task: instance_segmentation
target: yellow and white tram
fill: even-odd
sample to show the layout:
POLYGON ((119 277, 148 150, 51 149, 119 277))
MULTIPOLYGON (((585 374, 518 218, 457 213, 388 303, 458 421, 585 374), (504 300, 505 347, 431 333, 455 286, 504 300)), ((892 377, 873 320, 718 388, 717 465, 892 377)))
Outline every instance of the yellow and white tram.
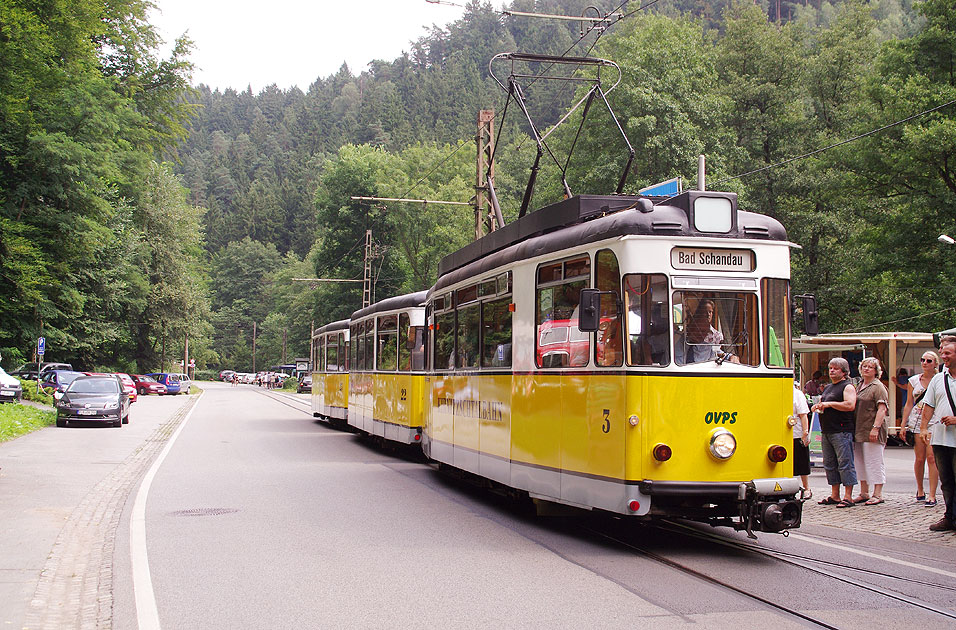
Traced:
POLYGON ((423 450, 430 458, 522 491, 538 499, 633 516, 672 516, 702 520, 752 531, 779 531, 799 526, 802 506, 790 456, 793 371, 790 362, 789 248, 784 228, 771 217, 737 210, 736 194, 691 190, 670 199, 618 196, 575 196, 527 215, 442 260, 436 285, 428 292, 429 360, 425 386, 423 450))
POLYGON ((313 416, 323 418, 330 422, 342 424, 346 421, 348 412, 349 378, 348 354, 349 350, 349 320, 341 320, 329 324, 314 331, 312 339, 312 360, 313 370, 312 393, 312 408, 313 416))
POLYGON ((422 438, 425 366, 425 349, 424 306, 426 291, 383 300, 353 313, 350 322, 350 375, 347 423, 364 433, 402 444, 420 444, 422 438))

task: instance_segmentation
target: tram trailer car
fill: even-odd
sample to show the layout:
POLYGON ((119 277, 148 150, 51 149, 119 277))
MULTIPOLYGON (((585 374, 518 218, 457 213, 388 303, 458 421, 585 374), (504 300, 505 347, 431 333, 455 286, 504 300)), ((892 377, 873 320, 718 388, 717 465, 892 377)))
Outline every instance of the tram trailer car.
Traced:
POLYGON ((321 418, 330 423, 339 426, 345 426, 348 413, 349 379, 349 320, 345 319, 330 323, 314 331, 312 339, 312 364, 314 368, 311 400, 313 417, 321 418))
POLYGON ((386 299, 354 312, 350 320, 350 374, 347 422, 360 432, 394 442, 419 446, 422 439, 425 371, 425 314, 424 304, 427 292, 420 292, 386 299))
POLYGON ((738 210, 736 194, 693 190, 668 199, 621 196, 575 196, 528 215, 444 258, 426 301, 429 341, 424 410, 423 452, 431 459, 528 493, 532 498, 636 517, 680 517, 748 531, 780 532, 801 525, 802 498, 791 460, 793 373, 790 348, 789 243, 783 225, 767 216, 738 210), (587 332, 585 341, 570 332, 587 332))

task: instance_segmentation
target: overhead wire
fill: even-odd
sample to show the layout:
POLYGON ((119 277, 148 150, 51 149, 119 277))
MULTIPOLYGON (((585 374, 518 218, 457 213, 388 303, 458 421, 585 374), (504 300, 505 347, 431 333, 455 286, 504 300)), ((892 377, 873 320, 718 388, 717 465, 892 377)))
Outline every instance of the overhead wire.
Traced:
POLYGON ((947 107, 956 103, 956 98, 947 102, 937 106, 912 115, 872 130, 812 151, 801 155, 790 158, 785 160, 740 174, 720 179, 710 183, 711 186, 745 177, 816 155, 821 153, 872 135, 899 125, 909 121, 947 107))
MULTIPOLYGON (((443 158, 421 178, 409 187, 400 197, 406 197, 443 165, 465 146, 470 142, 461 142, 456 148, 443 158)), ((622 16, 599 33, 585 55, 589 54, 606 31, 610 27, 624 19, 659 2, 661 0, 652 0, 646 4, 642 3, 638 8, 622 16)), ((566 56, 597 27, 599 23, 592 23, 587 29, 560 57, 566 56)), ((607 15, 616 13, 630 1, 625 0, 607 15)), ((549 66, 529 82, 529 87, 548 70, 549 66)), ((495 115, 496 120, 500 113, 500 109, 495 115)))

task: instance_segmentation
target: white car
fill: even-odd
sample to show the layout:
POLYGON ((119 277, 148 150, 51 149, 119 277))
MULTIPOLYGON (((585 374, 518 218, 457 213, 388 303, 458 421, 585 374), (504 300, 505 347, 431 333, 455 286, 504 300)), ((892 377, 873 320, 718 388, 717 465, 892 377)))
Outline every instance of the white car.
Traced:
POLYGON ((187 374, 180 373, 178 374, 180 382, 181 388, 181 392, 188 394, 192 382, 187 374))
POLYGON ((12 402, 22 400, 22 388, 18 379, 10 375, 0 368, 0 402, 12 402))

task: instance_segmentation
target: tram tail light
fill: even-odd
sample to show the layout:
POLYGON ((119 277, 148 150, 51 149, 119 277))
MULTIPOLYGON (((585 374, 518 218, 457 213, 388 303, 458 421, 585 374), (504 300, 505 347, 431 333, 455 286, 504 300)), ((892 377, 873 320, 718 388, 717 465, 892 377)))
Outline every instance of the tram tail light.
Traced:
POLYGON ((628 504, 628 508, 630 511, 635 512, 639 511, 640 507, 640 502, 636 500, 631 500, 628 504))
POLYGON ((787 457, 787 450, 784 446, 780 445, 772 445, 768 450, 768 458, 773 462, 778 463, 784 461, 787 457))
POLYGON ((659 443, 654 447, 653 451, 653 455, 656 460, 660 462, 666 461, 670 459, 672 455, 672 449, 667 444, 659 443))

